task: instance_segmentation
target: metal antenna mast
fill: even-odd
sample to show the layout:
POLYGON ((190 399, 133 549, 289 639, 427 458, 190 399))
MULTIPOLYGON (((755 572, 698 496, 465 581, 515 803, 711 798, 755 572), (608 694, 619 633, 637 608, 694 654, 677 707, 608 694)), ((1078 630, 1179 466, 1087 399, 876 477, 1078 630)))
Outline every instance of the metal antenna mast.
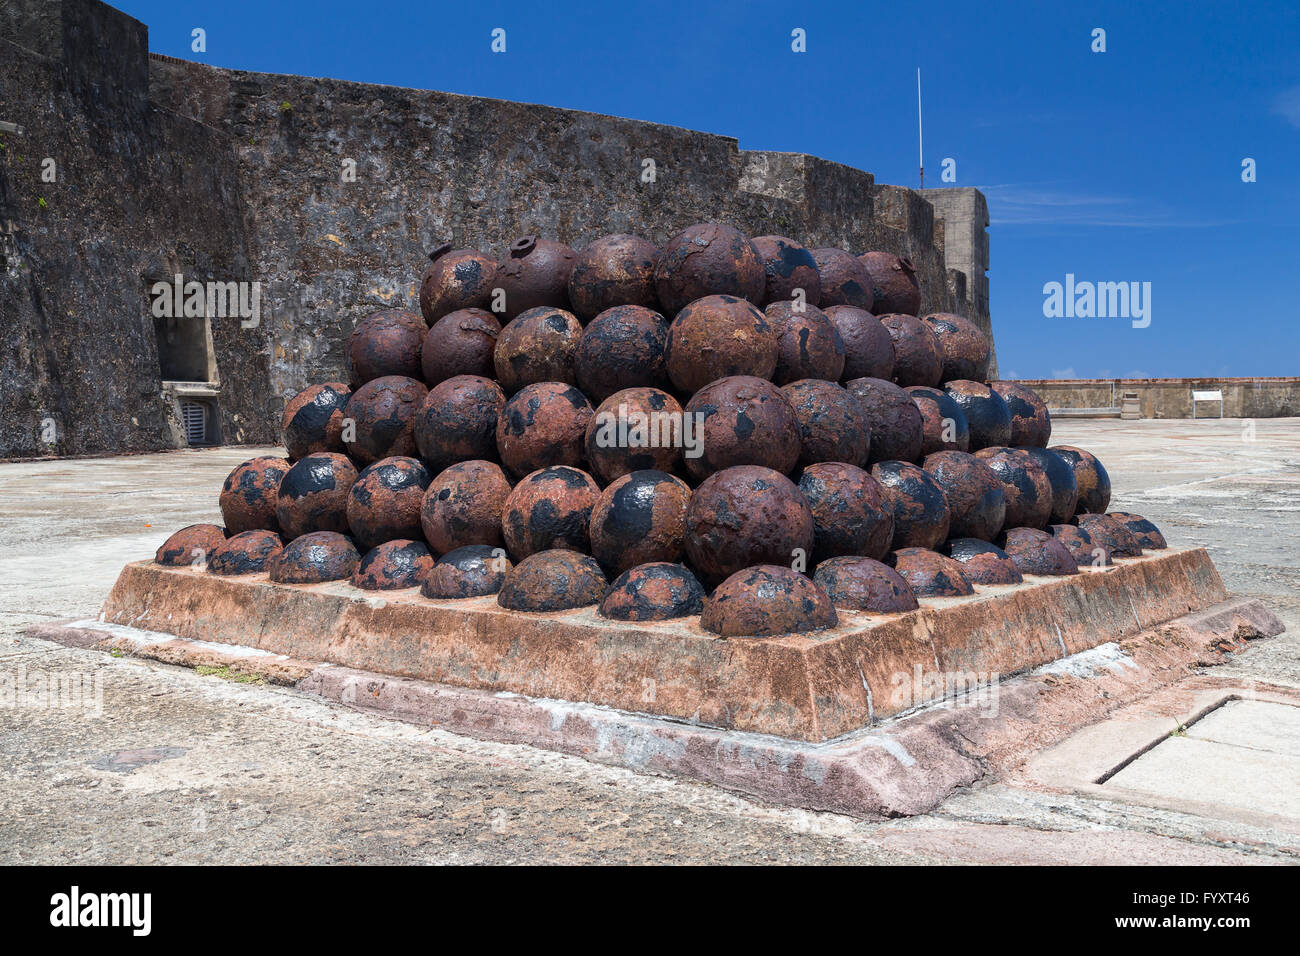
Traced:
POLYGON ((923 140, 921 110, 921 72, 919 67, 917 73, 918 115, 918 140, 920 175, 920 188, 924 190, 924 173, 923 140))

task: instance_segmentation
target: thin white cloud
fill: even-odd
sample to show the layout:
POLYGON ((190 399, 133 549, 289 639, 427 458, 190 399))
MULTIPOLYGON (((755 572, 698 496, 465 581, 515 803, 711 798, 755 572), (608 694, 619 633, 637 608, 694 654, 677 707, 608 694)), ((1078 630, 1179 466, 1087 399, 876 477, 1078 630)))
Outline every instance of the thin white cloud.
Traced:
POLYGON ((1033 184, 1001 184, 981 187, 988 201, 991 225, 1060 225, 1138 228, 1200 228, 1227 225, 1230 221, 1196 221, 1178 220, 1164 211, 1145 204, 1136 207, 1132 198, 1122 196, 1085 194, 1052 189, 1033 184))
POLYGON ((1281 116, 1292 126, 1300 129, 1300 85, 1283 91, 1275 98, 1272 111, 1281 116))

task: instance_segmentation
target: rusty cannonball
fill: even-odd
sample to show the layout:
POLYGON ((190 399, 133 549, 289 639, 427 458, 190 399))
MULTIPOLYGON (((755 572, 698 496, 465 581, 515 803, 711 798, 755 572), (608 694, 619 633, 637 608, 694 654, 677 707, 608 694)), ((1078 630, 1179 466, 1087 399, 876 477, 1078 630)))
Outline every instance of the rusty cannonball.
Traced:
POLYGON ((921 295, 914 265, 910 259, 881 251, 870 251, 857 257, 866 271, 874 302, 873 309, 878 314, 900 313, 919 316, 921 295))
POLYGON ((747 301, 728 295, 713 295, 692 301, 681 310, 670 326, 665 351, 665 367, 673 385, 683 393, 692 394, 723 377, 747 375, 770 380, 775 370, 779 352, 779 337, 776 329, 759 310, 747 301))
POLYGON ((951 518, 947 500, 941 487, 926 471, 916 465, 899 461, 885 461, 873 465, 872 474, 882 488, 884 499, 893 514, 893 534, 890 549, 897 550, 916 547, 930 549, 938 547, 948 536, 951 518))
POLYGON ((423 273, 419 294, 421 312, 427 324, 432 325, 445 316, 459 310, 488 308, 491 302, 498 262, 477 250, 465 249, 453 250, 448 242, 429 253, 431 263, 423 273))
POLYGON ((348 579, 354 572, 360 560, 360 556, 352 540, 345 535, 334 532, 313 532, 296 538, 269 560, 268 565, 270 580, 275 583, 296 584, 311 584, 348 579))
POLYGON ((916 405, 922 416, 922 456, 944 450, 968 451, 970 442, 969 426, 962 408, 943 390, 927 386, 909 386, 905 390, 916 405))
POLYGON ((568 295, 574 313, 586 323, 604 311, 619 306, 638 306, 653 311, 658 305, 654 273, 660 250, 651 242, 635 235, 615 234, 598 238, 577 254, 568 282, 568 295))
POLYGON ((421 537, 421 508, 425 492, 431 481, 431 476, 424 464, 415 458, 396 456, 377 461, 361 471, 349 491, 347 506, 348 524, 353 538, 362 549, 367 550, 387 541, 397 539, 415 539, 421 537))
POLYGON ((794 484, 781 473, 761 466, 743 465, 725 469, 709 476, 694 492, 687 510, 686 529, 686 551, 691 564, 706 584, 713 585, 740 570, 758 564, 791 564, 801 556, 805 559, 811 554, 814 544, 814 519, 806 499, 794 484))
MULTIPOLYGON (((669 241, 659 256, 655 271, 656 292, 667 316, 674 316, 689 303, 702 298, 720 295, 747 300, 756 304, 762 302, 766 288, 766 276, 763 263, 753 245, 738 229, 724 223, 698 223, 689 227, 669 241)), ((684 390, 693 391, 697 386, 684 390)))
POLYGON ((907 583, 916 597, 955 597, 974 594, 974 589, 962 563, 932 550, 912 547, 891 552, 885 560, 907 583))
POLYGON ((606 310, 594 318, 582 332, 574 358, 574 370, 577 384, 592 401, 599 402, 626 388, 641 387, 664 389, 670 386, 664 360, 670 323, 660 314, 640 305, 620 305, 606 310))
POLYGON ((1129 530, 1136 538, 1141 548, 1152 550, 1161 550, 1167 548, 1167 543, 1164 537, 1155 524, 1143 517, 1135 514, 1120 512, 1109 512, 1108 515, 1129 530))
POLYGON ((704 602, 700 623, 704 629, 728 638, 769 636, 814 631, 836 626, 839 619, 831 599, 821 587, 809 578, 785 566, 763 564, 743 569, 729 576, 704 602))
POLYGON ((858 258, 842 249, 827 247, 810 250, 819 271, 821 291, 819 304, 824 308, 843 305, 851 306, 871 312, 874 307, 870 278, 864 265, 858 258))
POLYGON ((603 617, 624 621, 660 621, 701 614, 706 593, 694 575, 682 565, 669 562, 650 562, 631 568, 621 573, 609 588, 601 602, 598 613, 603 617))
POLYGON ((1062 456, 1051 450, 1039 447, 1016 447, 1037 462, 1047 476, 1051 487, 1052 502, 1049 521, 1054 524, 1062 524, 1068 522, 1074 515, 1077 509, 1078 495, 1078 488, 1073 468, 1062 456))
POLYGON ((292 466, 281 481, 277 492, 276 515, 279 527, 287 541, 314 531, 332 531, 344 534, 349 532, 347 509, 350 489, 358 476, 356 468, 346 456, 334 453, 314 453, 301 459, 292 466))
POLYGON ((1114 557, 1141 557, 1142 547, 1136 535, 1125 525, 1109 515, 1102 513, 1084 513, 1076 516, 1076 524, 1088 533, 1091 538, 1109 551, 1114 557))
POLYGON ((1077 562, 1063 543, 1051 534, 1038 528, 1019 527, 1006 529, 998 542, 1023 574, 1051 576, 1064 576, 1078 573, 1077 562))
POLYGON ((909 585, 893 568, 873 558, 857 556, 841 556, 822 561, 816 568, 813 580, 825 590, 836 608, 879 614, 899 613, 917 609, 919 605, 909 585))
POLYGON ((802 440, 798 417, 785 394, 771 382, 750 376, 732 376, 715 381, 697 392, 686 405, 683 429, 690 423, 697 447, 684 449, 685 467, 692 478, 699 480, 719 470, 740 465, 761 465, 786 474, 795 467, 802 451, 802 440))
POLYGON ((478 545, 497 547, 502 546, 501 517, 511 486, 501 468, 489 460, 472 460, 451 465, 433 478, 423 496, 420 519, 423 535, 433 552, 444 554, 463 547, 478 545))
POLYGON ((1022 573, 1016 564, 1005 551, 990 542, 974 538, 953 538, 944 544, 942 550, 944 554, 961 564, 968 580, 974 584, 997 585, 1018 584, 1023 581, 1022 573))
POLYGON ((207 571, 213 574, 226 576, 266 572, 268 564, 283 548, 283 540, 277 533, 267 530, 250 530, 231 536, 208 556, 207 571))
POLYGON ((949 534, 953 537, 969 537, 990 541, 995 540, 1005 521, 1006 503, 1001 483, 986 463, 970 454, 956 451, 936 452, 924 459, 923 467, 943 490, 950 512, 950 525, 949 534))
POLYGON ((214 524, 194 524, 184 527, 173 534, 156 550, 155 563, 170 567, 200 566, 206 564, 210 554, 226 542, 225 528, 214 524))
POLYGON ((924 426, 921 412, 906 391, 892 382, 874 378, 858 378, 847 382, 845 387, 858 400, 865 411, 871 438, 868 462, 895 461, 919 462, 922 457, 924 426))
POLYGON ((607 588, 607 581, 597 562, 591 557, 571 550, 553 549, 531 554, 508 571, 498 594, 498 605, 511 610, 537 612, 550 612, 590 606, 599 603, 607 588))
POLYGON ((639 470, 650 469, 676 473, 681 465, 683 452, 682 407, 672 396, 655 388, 629 388, 613 394, 601 404, 587 426, 584 441, 585 455, 593 473, 604 483, 639 470))
POLYGON ((1036 392, 1015 382, 995 381, 988 385, 1004 399, 1011 417, 1011 438, 1009 444, 1015 446, 1046 447, 1051 435, 1051 420, 1046 404, 1036 392))
POLYGON ((496 437, 498 456, 508 472, 517 478, 550 465, 582 465, 586 429, 595 413, 584 395, 575 386, 554 382, 543 382, 526 386, 508 400, 498 419, 496 437))
POLYGON ((282 433, 289 460, 293 461, 315 452, 345 452, 342 431, 346 405, 352 392, 344 383, 332 382, 310 386, 292 397, 286 404, 282 422, 282 433))
POLYGON ((345 444, 349 455, 363 465, 391 456, 414 456, 417 452, 413 431, 414 420, 428 393, 426 386, 416 379, 399 376, 386 376, 368 382, 352 394, 345 409, 345 418, 352 419, 354 434, 349 442, 346 426, 344 430, 345 444))
POLYGON ((838 383, 842 375, 845 361, 845 346, 838 329, 820 309, 808 304, 798 313, 790 301, 778 301, 766 307, 765 316, 778 334, 778 356, 773 378, 775 384, 782 385, 805 379, 820 379, 838 383))
POLYGON ((501 521, 505 546, 512 557, 519 559, 545 550, 566 548, 586 552, 590 547, 589 528, 593 510, 601 495, 598 485, 586 472, 569 466, 560 465, 542 468, 527 475, 512 489, 503 506, 501 521))
POLYGON ((506 394, 496 382, 482 376, 460 375, 443 381, 430 390, 421 405, 413 424, 413 436, 420 455, 431 469, 437 472, 459 461, 474 460, 491 460, 497 457, 496 437, 498 420, 506 405, 506 394))
POLYGON ((445 554, 436 561, 421 585, 421 595, 434 599, 460 599, 485 596, 498 593, 508 572, 513 566, 506 556, 504 550, 486 545, 470 545, 457 548, 445 554))
POLYGON ((867 413, 858 399, 833 381, 807 379, 786 384, 782 390, 795 412, 801 435, 800 464, 809 465, 819 462, 843 462, 863 468, 867 463, 871 445, 871 434, 867 413))
POLYGON ((350 582, 353 586, 365 590, 395 590, 415 587, 421 584, 433 567, 434 560, 424 542, 405 539, 398 539, 385 542, 369 550, 361 559, 351 577, 350 582))
POLYGON ((880 315, 878 320, 891 337, 894 347, 894 362, 892 380, 900 386, 938 386, 942 377, 942 359, 937 338, 929 326, 915 316, 895 313, 880 315))
POLYGON ((494 353, 501 326, 493 314, 481 309, 473 308, 454 311, 439 318, 428 331, 425 337, 421 355, 421 369, 424 380, 430 387, 455 376, 468 375, 491 377, 495 374, 494 353))
POLYGON ((1050 520, 1053 496, 1051 483, 1039 462, 1019 449, 993 446, 976 451, 976 457, 985 462, 1001 483, 1006 504, 1005 526, 1015 528, 1044 528, 1050 520))
POLYGON ((808 503, 814 522, 814 562, 843 555, 882 558, 889 551, 893 536, 893 509, 878 481, 860 467, 840 462, 825 462, 805 467, 799 479, 798 488, 808 503))
POLYGON ((866 310, 846 305, 825 308, 825 313, 840 334, 845 350, 845 361, 842 378, 849 381, 861 378, 873 378, 889 380, 893 373, 895 355, 892 338, 876 316, 866 310))
POLYGON ((428 329, 422 317, 404 310, 388 309, 370 313, 359 320, 350 335, 345 355, 349 379, 354 387, 385 376, 421 377, 421 349, 428 329))
POLYGON ((1052 524, 1047 529, 1070 553, 1079 567, 1104 567, 1113 565, 1110 551, 1100 542, 1094 539, 1086 529, 1072 524, 1052 524))
POLYGON ((686 514, 692 491, 685 482, 664 472, 655 470, 639 470, 616 479, 602 492, 591 513, 589 528, 591 553, 610 576, 616 576, 636 565, 657 562, 679 562, 684 552, 686 514))
POLYGON ((1078 492, 1077 513, 1088 513, 1105 514, 1111 498, 1111 483, 1107 472, 1098 459, 1086 450, 1074 446, 1064 445, 1051 446, 1051 451, 1059 455, 1073 470, 1078 492))
POLYGON ((811 306, 820 305, 821 289, 820 276, 816 261, 807 248, 791 239, 782 236, 770 235, 753 238, 752 243, 763 265, 765 273, 765 291, 761 301, 754 300, 754 305, 765 306, 781 301, 788 301, 795 298, 799 289, 803 289, 803 302, 811 306))
POLYGON ((494 360, 497 379, 509 395, 526 386, 540 382, 561 382, 576 385, 574 362, 579 340, 583 332, 582 326, 572 313, 555 307, 541 306, 524 311, 506 325, 497 337, 494 360))
POLYGON ((564 243, 535 236, 524 236, 510 245, 505 258, 499 262, 494 284, 504 292, 506 318, 512 319, 531 309, 542 307, 569 310, 568 285, 577 257, 576 253, 564 243))
POLYGON ((987 379, 991 350, 988 338, 975 324, 965 317, 949 313, 930 313, 921 320, 934 332, 941 358, 941 380, 945 382, 957 379, 983 382, 987 379))
POLYGON ((286 459, 263 455, 241 463, 226 478, 219 497, 219 504, 227 534, 234 535, 251 530, 280 530, 276 512, 278 492, 282 481, 292 467, 286 459))
POLYGON ((987 447, 1006 447, 1011 440, 1011 415, 1002 397, 988 386, 980 382, 965 380, 950 380, 944 386, 944 390, 962 409, 966 416, 970 433, 970 450, 974 451, 987 447))

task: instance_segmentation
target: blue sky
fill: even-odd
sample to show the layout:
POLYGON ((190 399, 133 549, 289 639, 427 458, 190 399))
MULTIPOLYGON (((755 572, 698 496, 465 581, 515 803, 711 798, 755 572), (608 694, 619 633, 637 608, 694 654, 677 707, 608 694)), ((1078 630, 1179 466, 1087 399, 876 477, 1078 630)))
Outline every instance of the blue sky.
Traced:
POLYGON ((734 136, 742 147, 806 152, 871 171, 880 182, 917 185, 915 70, 923 75, 927 184, 936 185, 943 158, 956 159, 957 184, 985 189, 991 212, 991 308, 1003 377, 1300 375, 1300 316, 1294 291, 1300 266, 1300 5, 1293 3, 966 3, 760 2, 453 3, 118 0, 117 6, 149 25, 152 51, 239 69, 306 74, 504 98, 627 116, 734 136), (1069 273, 1080 281, 1151 282, 1151 324, 1138 330, 1125 318, 1045 318, 1043 285, 1069 273), (492 28, 507 29, 507 54, 489 52, 492 28), (798 26, 807 32, 807 54, 791 53, 790 34, 798 26), (207 53, 190 52, 190 30, 207 30, 207 53), (1247 156, 1257 161, 1257 182, 1242 183, 1240 165, 1247 156), (1093 28, 1106 29, 1106 53, 1091 52, 1093 28))

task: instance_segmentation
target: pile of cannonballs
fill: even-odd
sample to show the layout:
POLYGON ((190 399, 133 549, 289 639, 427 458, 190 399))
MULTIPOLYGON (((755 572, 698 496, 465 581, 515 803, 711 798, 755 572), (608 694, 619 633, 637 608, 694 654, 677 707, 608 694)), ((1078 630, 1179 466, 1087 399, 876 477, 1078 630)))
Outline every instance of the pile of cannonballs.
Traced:
POLYGON ((220 502, 225 526, 195 525, 178 532, 157 553, 161 564, 203 563, 215 575, 267 572, 274 583, 296 585, 345 580, 364 590, 414 588, 433 601, 495 596, 502 608, 550 613, 593 605, 605 619, 654 622, 700 614, 703 628, 729 638, 799 632, 837 625, 837 608, 885 615, 918 608, 917 598, 969 595, 975 586, 1017 584, 1024 574, 1061 575, 1165 545, 1157 528, 1138 516, 1107 512, 1111 483, 1099 460, 1081 448, 1047 447, 1051 427, 1046 405, 1034 392, 1013 382, 986 382, 991 345, 967 318, 942 313, 919 316, 921 293, 912 263, 890 253, 810 249, 779 235, 750 239, 726 223, 692 225, 661 248, 634 235, 606 235, 578 252, 561 242, 529 236, 512 243, 501 261, 471 249, 435 249, 421 282, 419 314, 394 308, 359 320, 347 344, 348 382, 313 384, 287 402, 282 423, 287 458, 259 457, 239 465, 225 481, 220 502))

